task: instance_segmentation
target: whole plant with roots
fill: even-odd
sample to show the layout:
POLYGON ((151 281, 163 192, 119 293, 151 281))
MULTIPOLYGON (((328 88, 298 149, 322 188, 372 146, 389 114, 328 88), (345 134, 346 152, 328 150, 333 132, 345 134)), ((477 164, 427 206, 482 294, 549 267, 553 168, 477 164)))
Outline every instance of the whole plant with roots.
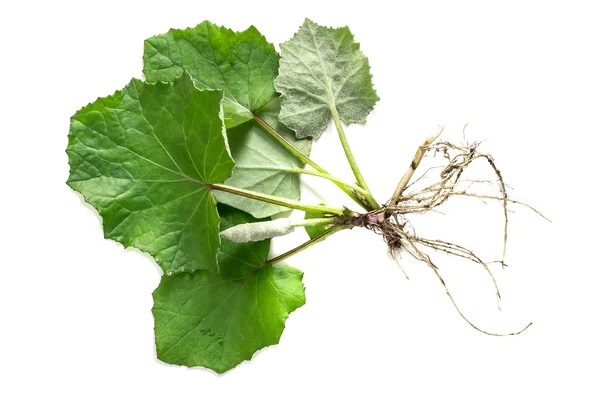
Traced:
POLYGON ((369 189, 347 140, 343 125, 364 121, 379 99, 372 85, 369 62, 347 28, 326 28, 307 19, 292 39, 280 45, 282 55, 253 27, 238 33, 206 21, 194 28, 173 31, 147 39, 144 48, 144 81, 133 79, 125 88, 84 107, 72 117, 68 149, 70 168, 68 184, 102 215, 105 237, 150 253, 165 273, 153 295, 157 356, 165 362, 190 366, 203 366, 221 373, 250 358, 258 349, 278 342, 289 314, 305 302, 301 271, 280 264, 290 257, 344 229, 364 228, 382 236, 394 261, 404 252, 425 264, 435 273, 461 317, 477 330, 495 336, 517 335, 529 327, 511 333, 492 333, 475 326, 459 309, 430 255, 441 252, 477 263, 490 275, 499 302, 501 296, 491 268, 473 250, 453 242, 421 237, 409 216, 435 211, 453 197, 468 197, 501 202, 504 216, 503 252, 497 263, 505 265, 509 205, 522 205, 543 216, 530 206, 510 198, 503 178, 491 155, 480 153, 477 143, 457 145, 439 140, 443 127, 439 127, 418 149, 391 197, 384 204, 377 201, 369 189), (332 119, 356 182, 344 182, 310 159, 310 148, 332 119), (306 204, 300 201, 299 177, 302 173, 328 180, 363 210, 306 204), (291 233, 297 227, 305 227, 311 240, 274 258, 267 259, 271 238, 291 233), (493 172, 495 180, 466 180, 464 172, 478 160, 493 172), (291 208, 306 211, 304 221, 271 217, 291 208), (481 184, 498 187, 497 195, 486 195, 476 189, 481 184), (423 157, 439 160, 440 165, 420 171, 423 157))

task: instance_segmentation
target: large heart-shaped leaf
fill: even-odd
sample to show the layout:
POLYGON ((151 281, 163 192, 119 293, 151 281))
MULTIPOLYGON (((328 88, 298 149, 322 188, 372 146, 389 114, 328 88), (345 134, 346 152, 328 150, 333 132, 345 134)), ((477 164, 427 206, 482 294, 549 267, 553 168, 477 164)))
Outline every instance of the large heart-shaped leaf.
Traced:
MULTIPOLYGON (((165 34, 152 37, 145 41, 144 72, 148 81, 171 81, 185 69, 190 73, 197 86, 224 90, 224 113, 232 155, 237 165, 231 178, 227 181, 228 185, 295 200, 300 199, 299 175, 291 170, 304 166, 254 121, 254 113, 258 114, 287 140, 307 155, 310 151, 311 141, 296 139, 293 133, 277 120, 280 108, 278 97, 273 85, 279 64, 279 56, 272 45, 252 26, 244 32, 234 32, 206 21, 196 27, 182 30, 171 30, 165 34)), ((285 210, 287 208, 225 193, 218 193, 215 197, 220 201, 245 211, 259 218, 270 216, 285 210)))
POLYGON ((278 70, 279 56, 272 44, 268 42, 253 25, 243 32, 235 32, 229 29, 215 25, 207 20, 195 27, 182 30, 172 29, 167 33, 150 38, 145 41, 144 62, 144 73, 148 82, 171 81, 185 70, 189 72, 198 87, 203 88, 222 89, 224 93, 224 118, 227 127, 233 127, 253 118, 253 112, 261 108, 277 96, 273 83, 278 70))
POLYGON ((97 209, 103 219, 105 237, 136 247, 151 254, 165 272, 191 271, 199 269, 217 270, 217 251, 220 243, 219 232, 219 216, 208 183, 222 183, 230 176, 234 165, 228 150, 222 118, 222 91, 197 90, 188 74, 184 74, 172 83, 149 84, 134 79, 123 89, 110 96, 99 99, 80 110, 72 118, 67 151, 71 167, 68 184, 97 209))
POLYGON ((379 99, 373 87, 368 59, 361 51, 348 27, 334 29, 320 26, 307 18, 294 37, 280 46, 282 55, 280 63, 279 75, 275 81, 275 88, 282 94, 281 99, 282 109, 280 115, 280 121, 296 132, 297 138, 319 137, 327 126, 331 115, 337 113, 345 123, 364 122, 368 114, 379 99))
MULTIPOLYGON (((227 371, 245 360, 249 360, 256 351, 266 346, 278 343, 288 315, 305 302, 302 272, 289 267, 276 268, 265 263, 269 248, 269 240, 239 244, 223 239, 223 246, 219 255, 220 275, 206 270, 164 276, 153 294, 156 343, 158 357, 164 362, 189 366, 204 366, 220 373, 227 371)), ((237 210, 220 205, 219 210, 223 218, 223 229, 238 223, 252 222, 256 220, 237 210)))

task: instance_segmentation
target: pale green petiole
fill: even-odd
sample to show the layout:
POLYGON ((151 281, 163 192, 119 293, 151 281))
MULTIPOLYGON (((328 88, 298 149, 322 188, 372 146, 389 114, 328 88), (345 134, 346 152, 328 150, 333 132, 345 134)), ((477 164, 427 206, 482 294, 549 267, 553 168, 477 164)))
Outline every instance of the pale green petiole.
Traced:
POLYGON ((333 105, 330 109, 339 137, 347 159, 353 172, 359 186, 366 191, 366 200, 373 210, 380 208, 380 206, 374 198, 368 188, 367 184, 362 175, 355 160, 344 132, 340 118, 335 107, 333 105))
POLYGON ((319 177, 330 181, 334 183, 342 185, 364 196, 368 196, 368 192, 360 187, 356 185, 346 182, 329 174, 305 169, 297 168, 270 167, 265 166, 251 167, 242 167, 238 166, 238 167, 246 169, 267 170, 278 171, 290 173, 303 174, 319 177))
MULTIPOLYGON (((333 178, 327 171, 307 156, 272 128, 269 124, 256 114, 254 114, 254 118, 264 130, 274 138, 287 150, 303 162, 312 167, 318 172, 327 176, 333 178)), ((329 179, 345 193, 365 210, 369 211, 369 204, 365 204, 349 187, 347 184, 341 182, 340 180, 327 178, 329 179)), ((361 192, 358 192, 363 196, 365 195, 361 192)))
POLYGON ((281 197, 264 194, 217 183, 209 184, 209 186, 213 189, 261 201, 286 207, 310 212, 334 214, 339 216, 343 215, 344 211, 343 209, 334 208, 320 205, 310 205, 289 199, 281 197))
POLYGON ((298 246, 278 256, 268 260, 267 261, 268 264, 274 264, 294 255, 306 249, 311 246, 324 240, 328 237, 341 230, 345 229, 345 227, 338 225, 334 225, 329 228, 320 234, 298 246))
POLYGON ((337 217, 329 217, 325 218, 321 218, 307 219, 292 223, 291 226, 294 227, 313 226, 332 225, 336 223, 337 217))

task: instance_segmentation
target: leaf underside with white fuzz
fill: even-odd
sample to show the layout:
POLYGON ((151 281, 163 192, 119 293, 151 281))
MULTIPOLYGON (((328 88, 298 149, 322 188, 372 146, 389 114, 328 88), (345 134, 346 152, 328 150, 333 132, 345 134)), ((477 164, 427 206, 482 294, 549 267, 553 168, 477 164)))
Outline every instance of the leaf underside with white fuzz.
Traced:
MULTIPOLYGON (((298 158, 291 154, 279 143, 254 121, 249 121, 241 125, 227 130, 228 137, 232 155, 236 163, 232 176, 225 183, 231 186, 294 200, 300 200, 300 187, 299 174, 290 170, 302 168, 303 164, 298 158)), ((269 204, 256 200, 223 192, 215 193, 217 200, 247 212, 258 218, 268 217, 289 209, 273 204, 269 204)), ((277 116, 279 112, 279 99, 276 98, 259 111, 260 117, 264 120, 288 141, 305 154, 309 155, 311 147, 311 140, 305 139, 297 139, 292 131, 288 129, 278 121, 277 116)))
MULTIPOLYGON (((289 267, 276 268, 265 264, 269 248, 269 241, 235 244, 224 239, 222 250, 219 255, 220 275, 206 270, 164 276, 153 294, 156 342, 158 358, 165 362, 189 366, 203 366, 222 373, 251 358, 257 350, 278 342, 289 314, 305 302, 302 272, 289 267)), ((219 205, 219 209, 224 221, 223 227, 228 228, 230 224, 257 221, 243 212, 219 205)))
POLYGON ((182 30, 172 29, 167 33, 146 39, 144 49, 144 73, 148 82, 171 81, 181 74, 183 70, 188 71, 199 88, 223 89, 224 93, 224 117, 226 127, 234 127, 253 118, 253 113, 278 96, 272 83, 278 71, 279 56, 272 44, 268 42, 253 25, 241 33, 205 21, 195 27, 182 30))
POLYGON ((199 269, 217 270, 217 251, 220 244, 219 231, 219 217, 213 197, 207 183, 223 183, 231 174, 234 164, 228 151, 222 116, 222 91, 197 90, 188 74, 184 74, 172 83, 149 84, 134 79, 123 89, 108 97, 101 98, 78 111, 72 118, 67 151, 70 163, 69 185, 84 196, 85 200, 96 208, 102 217, 105 237, 150 253, 165 272, 193 271, 199 269))
POLYGON ((238 243, 254 242, 279 236, 283 236, 293 232, 294 228, 288 218, 281 218, 268 221, 256 222, 252 223, 242 224, 236 226, 225 230, 221 232, 221 237, 232 241, 238 243))
POLYGON ((373 87, 368 59, 360 50, 348 27, 338 28, 326 28, 306 19, 294 37, 280 46, 282 57, 280 61, 279 75, 275 81, 275 88, 282 94, 280 120, 297 134, 298 138, 313 137, 318 138, 326 128, 332 115, 336 112, 346 124, 364 122, 368 114, 379 99, 373 87))

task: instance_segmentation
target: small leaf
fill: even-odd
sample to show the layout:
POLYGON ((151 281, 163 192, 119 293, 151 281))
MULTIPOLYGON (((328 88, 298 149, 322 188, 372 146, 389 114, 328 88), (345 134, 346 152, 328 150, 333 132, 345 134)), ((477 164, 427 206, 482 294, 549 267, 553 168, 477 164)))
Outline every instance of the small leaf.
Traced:
MULTIPOLYGON (((328 229, 328 227, 324 225, 320 225, 316 226, 306 226, 304 227, 307 233, 311 239, 312 239, 322 233, 328 229)), ((326 215, 325 214, 320 212, 307 212, 306 211, 304 220, 311 219, 322 218, 326 215)))
POLYGON ((70 163, 70 175, 67 183, 97 209, 103 219, 105 237, 150 253, 166 273, 200 269, 217 270, 217 250, 219 246, 219 216, 208 183, 221 183, 230 176, 234 165, 227 148, 222 117, 222 91, 199 91, 186 73, 170 84, 148 84, 134 79, 122 90, 109 97, 99 99, 76 113, 72 118, 67 151, 70 163))
MULTIPOLYGON (((257 350, 279 342, 288 314, 305 303, 302 272, 288 267, 277 268, 264 264, 269 248, 269 241, 235 244, 225 239, 219 256, 220 274, 205 270, 164 276, 153 294, 157 355, 163 362, 189 366, 203 366, 222 373, 251 358, 257 350)), ((219 205, 219 210, 227 227, 232 223, 257 221, 241 211, 219 205)))
POLYGON ((180 75, 184 69, 189 72, 198 88, 224 89, 224 116, 226 128, 233 127, 254 118, 252 114, 278 96, 272 83, 278 71, 279 56, 272 44, 268 42, 253 25, 243 32, 235 32, 224 27, 217 26, 206 20, 195 27, 182 30, 171 29, 168 33, 155 36, 146 40, 144 48, 144 73, 148 82, 171 81, 180 75))
MULTIPOLYGON (((303 163, 290 153, 254 121, 250 121, 236 127, 227 130, 228 137, 232 155, 236 163, 232 176, 226 181, 228 185, 280 197, 296 200, 300 200, 300 183, 298 174, 289 170, 303 168, 303 163)), ((214 194, 217 200, 247 212, 258 218, 267 217, 289 209, 280 206, 269 204, 245 197, 237 196, 223 192, 218 192, 214 194)), ((278 121, 277 116, 279 112, 279 99, 275 99, 258 112, 262 118, 287 140, 306 155, 310 153, 311 141, 306 139, 296 139, 295 134, 278 121)))
POLYGON ((281 99, 282 108, 279 119, 287 126, 295 131, 298 138, 313 137, 318 138, 327 126, 332 113, 337 113, 345 123, 364 122, 368 114, 379 99, 372 85, 370 69, 367 57, 361 52, 348 27, 334 29, 319 26, 307 18, 294 37, 280 46, 282 57, 280 62, 279 75, 275 81, 275 88, 282 94, 281 99))

